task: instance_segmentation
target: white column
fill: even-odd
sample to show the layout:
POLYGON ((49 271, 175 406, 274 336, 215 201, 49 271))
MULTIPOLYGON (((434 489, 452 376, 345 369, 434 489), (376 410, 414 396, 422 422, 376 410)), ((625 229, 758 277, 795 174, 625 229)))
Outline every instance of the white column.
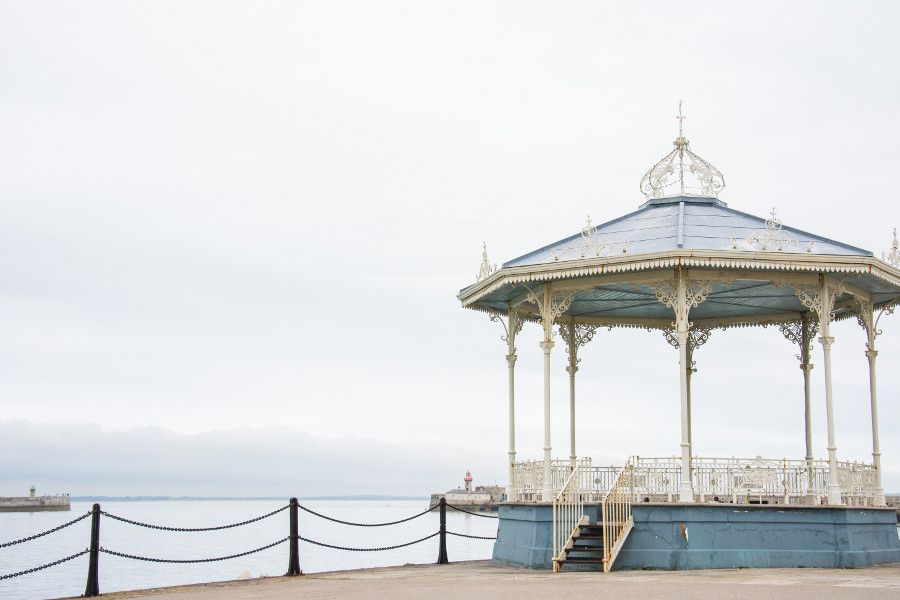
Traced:
POLYGON ((508 304, 506 325, 497 312, 492 312, 490 316, 491 321, 499 322, 504 328, 506 335, 500 339, 507 343, 507 351, 506 358, 508 366, 508 435, 509 439, 508 458, 508 474, 507 501, 513 502, 518 499, 518 486, 516 481, 515 464, 516 453, 515 434, 515 365, 517 358, 515 342, 516 336, 522 325, 520 317, 510 304, 508 304))
POLYGON ((831 349, 834 339, 830 334, 831 293, 826 284, 822 283, 822 309, 819 313, 820 325, 820 334, 819 341, 823 348, 823 364, 825 375, 826 414, 827 426, 827 447, 829 462, 829 481, 827 491, 827 500, 830 505, 842 505, 841 492, 838 477, 833 408, 832 379, 831 372, 831 349))
POLYGON ((811 406, 811 384, 810 379, 813 366, 810 360, 810 329, 809 316, 805 314, 801 316, 801 336, 800 340, 801 350, 801 363, 800 367, 803 372, 804 382, 804 414, 805 436, 805 458, 806 460, 809 484, 812 485, 812 476, 813 454, 811 406))
POLYGON ((539 344, 544 354, 544 448, 542 501, 548 502, 553 500, 551 461, 552 446, 551 441, 551 393, 550 389, 551 367, 551 351, 554 345, 552 338, 553 313, 552 308, 552 292, 550 286, 546 284, 542 300, 543 301, 542 320, 544 331, 544 338, 539 344))
MULTIPOLYGON (((518 500, 514 491, 515 479, 516 443, 515 442, 515 365, 517 358, 514 347, 513 352, 509 353, 506 357, 508 364, 508 400, 509 404, 508 408, 509 430, 509 448, 508 452, 509 466, 509 482, 507 492, 507 500, 513 502, 518 500)), ((512 325, 512 318, 509 323, 512 325)))
POLYGON ((687 283, 685 274, 680 270, 677 277, 676 304, 675 308, 676 318, 676 336, 679 346, 681 417, 681 440, 682 472, 679 496, 679 502, 693 502, 694 498, 693 493, 690 460, 691 451, 689 426, 688 379, 687 373, 688 363, 688 343, 689 333, 687 291, 687 283))
POLYGON ((550 502, 553 498, 551 467, 551 455, 552 451, 551 440, 551 415, 550 386, 551 366, 550 361, 551 351, 554 345, 553 341, 549 339, 545 339, 539 344, 544 354, 544 444, 543 481, 542 500, 550 502))
POLYGON ((565 368, 569 375, 570 409, 570 462, 573 467, 577 459, 576 448, 575 392, 575 379, 578 368, 576 327, 573 323, 567 326, 568 335, 567 342, 569 353, 569 365, 565 368))
POLYGON ((691 386, 693 371, 693 361, 692 357, 693 353, 693 349, 689 334, 687 342, 687 354, 686 361, 687 367, 686 371, 687 383, 687 417, 688 421, 687 428, 687 432, 689 448, 689 456, 692 460, 692 403, 691 386))
POLYGON ((875 344, 875 338, 877 334, 875 321, 873 314, 871 321, 867 321, 867 333, 868 339, 866 355, 869 365, 870 399, 873 457, 876 473, 875 506, 885 506, 885 498, 882 480, 877 405, 876 376, 876 361, 878 353, 875 344))

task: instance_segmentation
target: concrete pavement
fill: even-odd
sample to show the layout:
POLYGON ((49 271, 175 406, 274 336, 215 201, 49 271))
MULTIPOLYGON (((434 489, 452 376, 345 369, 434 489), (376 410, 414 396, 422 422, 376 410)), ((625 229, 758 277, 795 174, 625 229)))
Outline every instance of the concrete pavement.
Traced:
POLYGON ((607 574, 591 572, 553 574, 546 571, 533 571, 494 565, 488 560, 439 565, 408 566, 322 573, 289 578, 278 577, 105 594, 107 599, 190 600, 239 600, 312 598, 345 600, 378 598, 404 600, 476 599, 519 600, 526 598, 638 598, 642 600, 677 599, 720 600, 734 598, 767 600, 898 599, 900 595, 900 565, 887 565, 854 570, 794 569, 750 569, 668 572, 630 571, 607 574))

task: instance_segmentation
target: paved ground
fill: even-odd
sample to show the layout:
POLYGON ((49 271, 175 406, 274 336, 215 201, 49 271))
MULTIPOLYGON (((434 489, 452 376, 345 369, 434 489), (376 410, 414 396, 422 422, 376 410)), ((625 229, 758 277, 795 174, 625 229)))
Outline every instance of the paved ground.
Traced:
POLYGON ((597 573, 553 573, 496 566, 487 561, 473 561, 440 566, 434 565, 410 566, 324 573, 289 578, 279 577, 108 594, 102 597, 110 599, 197 600, 237 599, 242 600, 310 598, 343 600, 378 598, 405 600, 476 599, 519 600, 523 598, 597 598, 603 596, 652 600, 673 598, 721 600, 734 598, 776 600, 823 600, 851 598, 857 600, 900 599, 900 564, 851 570, 795 569, 756 569, 662 572, 632 571, 607 574, 597 573))

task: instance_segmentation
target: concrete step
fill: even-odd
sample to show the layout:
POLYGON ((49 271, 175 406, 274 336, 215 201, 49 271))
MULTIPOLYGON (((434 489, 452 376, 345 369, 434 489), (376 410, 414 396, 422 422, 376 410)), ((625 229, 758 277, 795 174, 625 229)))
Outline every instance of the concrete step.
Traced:
POLYGON ((567 557, 564 559, 562 559, 558 562, 565 564, 590 564, 603 565, 602 557, 567 557))
POLYGON ((568 550, 570 551, 593 552, 601 552, 605 549, 602 544, 593 544, 577 545, 577 544, 568 550))

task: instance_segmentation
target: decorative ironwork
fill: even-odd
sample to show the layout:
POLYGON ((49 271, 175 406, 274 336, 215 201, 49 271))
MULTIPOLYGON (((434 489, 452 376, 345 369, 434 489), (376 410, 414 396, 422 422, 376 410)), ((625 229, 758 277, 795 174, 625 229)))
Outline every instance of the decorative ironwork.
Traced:
POLYGON ((592 224, 589 214, 579 237, 571 244, 562 249, 556 249, 552 251, 554 261, 559 261, 565 257, 572 256, 576 258, 582 258, 599 257, 616 253, 628 254, 630 244, 628 240, 619 243, 613 242, 598 234, 596 226, 592 224))
MULTIPOLYGON (((689 347, 693 350, 705 344, 708 340, 714 328, 706 327, 691 327, 688 332, 689 336, 689 347)), ((670 329, 663 329, 661 330, 666 341, 673 347, 677 349, 679 344, 676 332, 670 329)))
MULTIPOLYGON (((700 500, 717 498, 723 502, 746 502, 748 498, 769 498, 779 503, 804 504, 820 504, 825 497, 829 475, 829 466, 827 460, 783 459, 757 457, 750 458, 693 457, 691 461, 692 487, 700 500)), ((617 484, 626 486, 637 501, 668 502, 677 501, 681 477, 680 457, 649 458, 632 457, 629 469, 591 466, 591 459, 585 457, 577 460, 579 475, 578 487, 585 502, 596 502, 617 484)), ((838 478, 842 496, 847 503, 853 505, 872 505, 876 494, 875 464, 838 461, 838 478)), ((539 502, 541 498, 543 470, 543 461, 527 461, 514 464, 514 488, 523 502, 539 502)), ((551 472, 554 491, 562 490, 571 475, 573 464, 568 459, 551 461, 551 472)))
POLYGON ((893 238, 890 252, 882 252, 882 259, 887 263, 896 268, 900 268, 900 243, 898 243, 897 230, 895 227, 893 230, 893 238))
POLYGON ((552 291, 550 302, 550 314, 544 314, 544 291, 534 291, 528 290, 527 300, 536 305, 543 320, 550 323, 554 322, 561 315, 567 311, 574 299, 576 291, 552 291))
POLYGON ((796 295, 802 304, 817 314, 821 320, 823 315, 827 315, 830 319, 834 318, 832 312, 836 298, 841 295, 844 291, 843 285, 820 285, 792 284, 796 295))
POLYGON ((677 303, 678 291, 676 281, 674 280, 666 280, 649 284, 657 299, 661 304, 674 309, 677 303))
POLYGON ((492 264, 489 260, 486 248, 486 242, 483 242, 482 260, 479 272, 476 278, 476 283, 485 280, 497 270, 496 264, 492 264))
POLYGON ((805 318, 797 321, 778 323, 777 326, 782 334, 789 342, 794 343, 800 346, 801 352, 795 356, 801 363, 810 365, 809 360, 811 353, 812 342, 818 332, 819 322, 814 319, 805 318), (804 327, 806 327, 806 348, 803 348, 804 336, 804 327))
MULTIPOLYGON (((771 252, 784 252, 788 250, 797 250, 807 253, 815 253, 815 241, 803 241, 795 239, 791 234, 784 230, 782 223, 778 218, 774 206, 766 223, 766 228, 752 235, 744 241, 749 249, 771 252)), ((740 241, 733 237, 731 241, 732 249, 739 249, 740 241)))
POLYGON ((803 334, 803 323, 800 321, 795 321, 778 324, 778 328, 787 340, 793 343, 802 344, 803 334))
POLYGON ((674 191, 675 185, 679 194, 691 193, 716 198, 725 186, 724 176, 716 167, 689 149, 689 141, 683 136, 683 120, 687 118, 682 114, 682 102, 679 100, 679 111, 676 118, 679 122, 678 136, 673 143, 674 149, 648 170, 641 180, 640 189, 645 196, 651 199, 664 197, 674 191), (686 185, 685 180, 686 172, 694 177, 693 185, 686 185))
POLYGON ((566 352, 568 353, 570 347, 574 346, 575 350, 579 347, 586 345, 592 339, 596 332, 597 327, 593 325, 577 323, 566 323, 559 326, 560 335, 568 342, 566 352))
POLYGON ((838 480, 843 495, 856 496, 868 496, 876 486, 876 472, 873 465, 855 462, 843 462, 838 465, 838 480))
POLYGON ((682 320, 686 322, 690 309, 698 306, 708 298, 714 282, 705 280, 695 280, 687 278, 684 274, 678 274, 676 278, 647 284, 653 291, 658 301, 664 305, 674 310, 676 315, 676 322, 682 320), (685 292, 684 303, 679 302, 678 278, 684 277, 685 292))

